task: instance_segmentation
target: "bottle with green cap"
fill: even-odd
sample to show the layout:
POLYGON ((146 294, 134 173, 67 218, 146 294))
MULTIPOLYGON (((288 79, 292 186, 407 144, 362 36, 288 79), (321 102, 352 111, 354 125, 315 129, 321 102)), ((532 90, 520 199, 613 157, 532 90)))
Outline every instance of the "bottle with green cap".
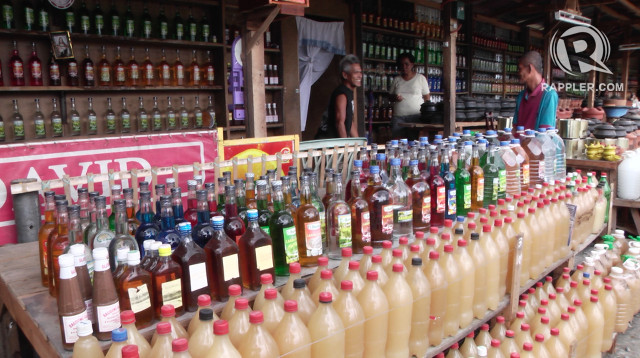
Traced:
POLYGON ((154 305, 157 319, 161 319, 161 307, 164 305, 172 305, 175 309, 176 315, 180 315, 184 313, 182 277, 183 271, 180 265, 171 258, 171 246, 167 244, 162 244, 158 250, 159 256, 155 265, 152 271, 153 283, 153 289, 154 305))
POLYGON ((210 270, 207 268, 205 251, 194 241, 191 235, 191 224, 188 222, 178 224, 178 229, 180 237, 180 244, 175 250, 172 255, 173 260, 181 266, 183 274, 182 286, 184 301, 183 303, 186 309, 190 312, 196 311, 198 307, 197 302, 198 295, 210 293, 209 286, 211 277, 210 270))

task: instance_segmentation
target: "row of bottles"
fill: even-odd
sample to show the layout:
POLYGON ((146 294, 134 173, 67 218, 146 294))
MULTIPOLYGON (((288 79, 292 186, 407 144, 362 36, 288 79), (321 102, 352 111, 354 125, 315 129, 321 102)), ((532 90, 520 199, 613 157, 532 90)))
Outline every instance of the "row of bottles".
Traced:
POLYGON ((69 98, 69 111, 65 125, 62 114, 58 108, 58 98, 52 98, 52 111, 47 117, 41 111, 39 98, 34 99, 35 105, 35 112, 32 118, 25 120, 20 112, 17 100, 13 100, 13 115, 5 122, 0 116, 0 141, 5 141, 9 132, 12 140, 38 139, 67 136, 78 136, 82 134, 95 135, 99 133, 110 134, 186 129, 215 128, 216 124, 215 107, 212 96, 208 96, 208 105, 204 110, 199 107, 199 96, 195 96, 194 108, 188 110, 185 106, 185 97, 180 97, 179 107, 174 107, 172 103, 172 97, 168 96, 166 102, 166 107, 160 111, 158 97, 153 97, 153 107, 148 113, 144 106, 144 97, 138 97, 139 105, 135 112, 129 110, 125 96, 121 98, 120 111, 115 112, 111 97, 106 99, 107 107, 101 121, 93 108, 93 97, 88 98, 88 107, 86 115, 81 115, 76 108, 75 98, 69 98))
MULTIPOLYGON (((87 2, 83 0, 79 6, 69 7, 63 11, 64 21, 64 29, 72 33, 135 37, 148 39, 152 38, 212 42, 217 42, 216 35, 211 33, 212 25, 205 13, 198 21, 193 15, 193 11, 189 7, 189 17, 185 20, 181 16, 179 7, 174 9, 174 18, 170 21, 165 14, 165 7, 161 6, 157 18, 152 18, 145 2, 142 16, 137 16, 132 13, 131 5, 129 2, 124 14, 120 11, 113 0, 108 13, 102 10, 100 2, 96 1, 92 10, 87 7, 87 2)), ((52 31, 51 24, 54 9, 44 2, 20 1, 16 8, 11 1, 5 1, 2 8, 2 28, 9 29, 16 29, 16 9, 24 6, 24 12, 21 13, 22 17, 18 22, 26 31, 52 31)))
POLYGON ((362 16, 362 25, 371 26, 375 26, 408 33, 418 35, 436 38, 440 38, 443 35, 440 10, 426 7, 422 7, 414 13, 413 9, 405 11, 397 8, 389 8, 383 9, 382 13, 389 16, 378 16, 373 12, 363 11, 362 16))
POLYGON ((264 84, 268 86, 271 85, 280 85, 280 79, 278 69, 278 65, 276 64, 265 64, 264 67, 264 84))
MULTIPOLYGON (((149 48, 145 49, 145 60, 139 64, 135 58, 135 49, 131 47, 129 60, 126 64, 121 57, 120 47, 116 46, 113 62, 108 61, 106 51, 106 46, 102 46, 101 60, 96 63, 89 56, 89 46, 84 46, 85 54, 84 60, 80 63, 73 58, 63 64, 50 55, 50 60, 46 66, 47 72, 45 77, 45 68, 38 56, 35 43, 32 43, 32 51, 26 69, 19 54, 16 41, 13 41, 12 55, 9 61, 9 85, 14 86, 41 86, 45 85, 44 77, 48 79, 47 86, 62 86, 63 80, 67 86, 127 86, 131 87, 152 86, 215 86, 215 70, 211 55, 211 51, 207 51, 206 62, 200 63, 196 49, 192 51, 192 59, 190 64, 185 64, 181 61, 180 50, 176 50, 175 60, 171 64, 167 61, 164 48, 159 62, 155 64, 150 60, 149 48)), ((2 75, 0 77, 0 85, 3 85, 2 75)))
MULTIPOLYGON (((378 92, 390 92, 394 78, 399 75, 398 68, 397 66, 386 66, 382 64, 376 64, 375 67, 370 63, 365 63, 363 70, 363 79, 362 81, 365 92, 371 91, 378 92)), ((416 66, 416 71, 420 73, 424 70, 424 66, 416 66)))
MULTIPOLYGON (((396 61, 401 54, 408 53, 414 56, 416 64, 424 64, 425 60, 425 41, 421 39, 417 39, 373 33, 367 32, 363 32, 362 46, 363 56, 366 59, 379 59, 396 61)), ((431 46, 429 49, 429 56, 431 56, 431 46)))
POLYGON ((510 41, 503 39, 498 38, 494 36, 486 35, 472 35, 472 41, 474 45, 485 47, 500 51, 508 51, 513 52, 524 53, 524 46, 518 44, 514 44, 513 41, 510 41))

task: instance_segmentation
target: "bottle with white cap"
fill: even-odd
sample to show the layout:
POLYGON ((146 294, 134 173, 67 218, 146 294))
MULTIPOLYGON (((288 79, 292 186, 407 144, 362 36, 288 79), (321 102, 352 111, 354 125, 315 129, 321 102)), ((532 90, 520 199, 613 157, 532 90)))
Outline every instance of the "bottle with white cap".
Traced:
POLYGON ((96 337, 100 340, 111 340, 111 331, 121 326, 120 317, 120 310, 118 297, 110 269, 109 258, 109 254, 107 248, 101 247, 93 250, 93 254, 95 265, 93 293, 93 299, 95 323, 95 327, 96 337))
POLYGON ((91 322, 87 320, 82 320, 77 325, 77 334, 79 338, 73 346, 73 351, 72 358, 105 358, 101 347, 97 339, 92 335, 93 331, 91 322))
POLYGON ((93 312, 92 295, 92 282, 87 268, 84 249, 87 245, 80 244, 70 245, 70 253, 74 258, 74 264, 79 285, 83 300, 84 300, 87 311, 88 319, 93 322, 93 317, 92 310, 93 312))
POLYGON ((60 322, 62 341, 64 349, 69 350, 73 349, 73 344, 78 340, 77 325, 80 321, 88 319, 86 308, 80 289, 75 268, 73 255, 69 254, 61 254, 58 258, 60 268, 58 301, 58 314, 60 322))
POLYGON ((138 250, 127 252, 127 264, 116 282, 120 298, 120 306, 122 310, 131 310, 135 315, 136 327, 141 328, 145 327, 151 324, 154 316, 154 311, 152 294, 153 290, 151 274, 141 267, 140 262, 140 254, 138 250))

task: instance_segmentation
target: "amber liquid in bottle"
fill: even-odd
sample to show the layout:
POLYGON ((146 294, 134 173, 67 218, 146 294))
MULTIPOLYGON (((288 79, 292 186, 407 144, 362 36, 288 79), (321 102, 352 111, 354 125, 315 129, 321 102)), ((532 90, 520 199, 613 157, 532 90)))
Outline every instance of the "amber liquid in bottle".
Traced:
POLYGON ((370 214, 367 201, 363 199, 360 181, 360 172, 356 170, 352 171, 351 191, 352 193, 348 203, 351 209, 352 233, 352 247, 353 253, 362 253, 364 246, 368 246, 371 245, 371 235, 370 214))
POLYGON ((473 146, 471 166, 469 170, 471 177, 471 211, 476 212, 483 207, 484 193, 484 173, 482 168, 479 163, 479 157, 478 153, 477 146, 473 146))
POLYGON ((148 47, 145 51, 145 60, 142 65, 142 86, 155 86, 155 71, 154 66, 150 59, 149 50, 148 47))
POLYGON ((171 259, 171 246, 167 244, 163 244, 159 249, 159 257, 152 271, 153 287, 154 307, 157 319, 162 319, 161 306, 170 304, 174 306, 177 317, 184 313, 182 286, 182 270, 181 266, 171 259))
POLYGON ((413 223, 413 228, 414 232, 419 231, 426 231, 430 228, 431 210, 431 196, 428 184, 422 179, 417 160, 412 160, 410 163, 410 168, 409 177, 406 181, 407 186, 411 189, 412 195, 413 223))
POLYGON ((247 211, 248 225, 247 229, 244 234, 240 237, 238 244, 239 248, 240 264, 242 283, 243 287, 253 290, 259 290, 261 286, 260 277, 265 274, 275 275, 273 260, 272 238, 259 227, 257 210, 252 209, 247 211))
POLYGON ((57 222, 56 229, 51 234, 48 240, 48 258, 51 269, 49 277, 49 292, 53 297, 57 297, 57 285, 60 272, 60 268, 58 264, 58 257, 63 254, 69 243, 69 232, 68 227, 69 219, 67 209, 67 204, 66 200, 56 201, 57 217, 57 222))
POLYGON ((73 256, 70 254, 64 254, 60 256, 62 270, 59 278, 60 292, 60 296, 57 301, 59 321, 61 332, 63 348, 70 351, 73 347, 78 338, 77 329, 77 323, 88 318, 85 305, 81 295, 80 288, 75 269, 73 256))
POLYGON ((112 73, 110 64, 106 57, 106 50, 103 45, 102 52, 102 58, 98 64, 99 84, 101 86, 110 86, 112 81, 112 73))
POLYGON ((54 231, 56 227, 54 193, 53 191, 48 191, 44 193, 45 199, 45 219, 43 225, 40 227, 38 235, 39 245, 39 253, 42 285, 47 287, 49 283, 49 273, 48 250, 48 239, 50 234, 54 231))
POLYGON ((182 62, 181 63, 179 50, 176 50, 176 60, 173 66, 173 74, 172 78, 174 87, 175 86, 185 86, 187 81, 186 77, 184 64, 182 62))
POLYGON ((118 45, 116 48, 116 57, 113 64, 113 74, 114 78, 112 83, 117 86, 124 86, 126 83, 126 70, 125 65, 121 58, 120 53, 120 48, 118 45))
POLYGON ((166 57, 164 49, 162 51, 161 60, 156 69, 157 77, 158 80, 157 83, 158 86, 171 86, 171 67, 167 61, 166 62, 166 57))
POLYGON ((370 171, 371 175, 369 180, 369 184, 365 191, 364 195, 369 207, 372 241, 373 247, 381 247, 383 241, 392 239, 393 225, 393 208, 391 204, 391 196, 388 190, 383 187, 379 172, 379 166, 371 166, 370 171))
POLYGON ((198 63, 197 59, 196 50, 193 50, 192 63, 190 64, 189 71, 188 71, 190 75, 189 78, 189 85, 194 86, 200 86, 202 81, 202 77, 201 79, 202 74, 200 66, 198 63))
POLYGON ((67 63, 67 85, 70 86, 79 86, 80 82, 79 81, 80 76, 79 73, 79 67, 77 61, 74 59, 70 59, 67 63))
POLYGON ((198 296, 204 294, 210 293, 206 262, 206 255, 204 250, 193 241, 191 234, 191 224, 187 222, 178 224, 178 229, 180 237, 180 244, 174 251, 171 258, 180 265, 182 269, 182 284, 183 306, 190 312, 196 311, 198 307, 198 296))
POLYGON ((141 70, 139 65, 135 59, 135 52, 133 46, 131 49, 131 55, 130 60, 127 65, 127 73, 126 80, 127 86, 135 87, 136 86, 140 86, 142 81, 141 70))
POLYGON ((84 79, 84 86, 95 86, 95 71, 94 62, 91 60, 88 46, 85 46, 85 58, 82 63, 84 79))
POLYGON ((133 311, 135 315, 135 322, 136 328, 140 329, 149 326, 153 320, 154 316, 154 310, 152 298, 152 278, 150 273, 143 269, 140 265, 139 251, 131 251, 128 256, 127 261, 127 266, 118 281, 118 290, 120 293, 120 307, 122 311, 129 310, 133 311))
POLYGON ((321 228, 319 212, 311 202, 311 192, 309 186, 309 179, 305 175, 301 182, 301 204, 296 213, 296 224, 297 244, 299 252, 299 263, 303 266, 312 266, 317 265, 317 258, 323 254, 323 250, 321 228))
POLYGON ((234 284, 241 285, 242 283, 240 271, 239 254, 239 248, 235 241, 228 237, 225 233, 223 228, 224 218, 220 216, 216 216, 212 220, 214 232, 213 236, 206 245, 204 249, 206 253, 211 282, 210 283, 212 296, 217 298, 220 301, 227 301, 229 297, 229 286, 234 284))

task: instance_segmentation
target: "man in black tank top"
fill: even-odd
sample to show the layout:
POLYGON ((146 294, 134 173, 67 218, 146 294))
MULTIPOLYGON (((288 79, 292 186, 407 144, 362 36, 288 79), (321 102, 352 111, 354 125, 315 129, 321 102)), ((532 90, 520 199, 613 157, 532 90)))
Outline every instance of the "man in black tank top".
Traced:
POLYGON ((354 55, 346 55, 340 62, 340 66, 342 82, 332 93, 329 104, 327 114, 326 123, 323 123, 317 137, 328 138, 335 138, 358 137, 357 123, 354 119, 354 89, 361 86, 362 80, 362 71, 359 59, 354 55))

